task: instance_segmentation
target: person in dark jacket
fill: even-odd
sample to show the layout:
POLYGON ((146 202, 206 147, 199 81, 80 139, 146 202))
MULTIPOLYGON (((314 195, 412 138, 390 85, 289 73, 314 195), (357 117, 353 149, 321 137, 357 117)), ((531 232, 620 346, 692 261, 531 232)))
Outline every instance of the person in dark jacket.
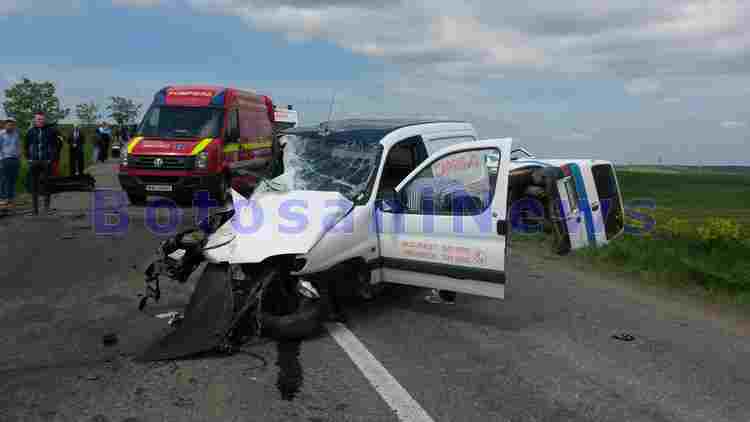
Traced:
POLYGON ((72 176, 84 174, 84 154, 85 136, 79 125, 74 125, 72 133, 68 140, 70 161, 70 175, 72 176))
POLYGON ((112 133, 111 129, 107 123, 103 122, 96 132, 99 138, 99 154, 98 154, 100 162, 106 162, 109 156, 109 150, 111 143, 112 137, 112 133))
POLYGON ((34 116, 34 124, 32 128, 28 130, 25 139, 25 147, 26 157, 29 161, 29 170, 31 182, 31 189, 34 215, 39 215, 39 195, 44 196, 44 210, 45 214, 50 214, 51 196, 47 189, 47 180, 51 174, 52 170, 52 163, 59 159, 59 153, 58 144, 59 136, 58 131, 52 126, 46 124, 46 115, 42 112, 37 112, 34 116))

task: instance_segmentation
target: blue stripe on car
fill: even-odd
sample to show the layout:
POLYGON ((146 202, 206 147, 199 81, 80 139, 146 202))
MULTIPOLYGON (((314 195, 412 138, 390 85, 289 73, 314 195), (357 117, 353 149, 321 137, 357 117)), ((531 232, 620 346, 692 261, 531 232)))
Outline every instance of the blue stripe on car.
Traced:
POLYGON ((577 164, 570 164, 569 167, 576 182, 577 191, 579 192, 580 209, 583 211, 586 224, 588 240, 591 246, 596 246, 596 238, 594 226, 593 215, 589 201, 584 180, 580 169, 577 164))

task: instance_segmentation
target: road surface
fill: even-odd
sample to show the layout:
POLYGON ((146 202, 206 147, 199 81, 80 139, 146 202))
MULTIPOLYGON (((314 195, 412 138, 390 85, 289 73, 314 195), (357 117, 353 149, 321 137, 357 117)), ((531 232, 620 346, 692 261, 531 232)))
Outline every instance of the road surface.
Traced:
MULTIPOLYGON (((568 260, 524 247, 515 248, 511 259, 508 298, 500 301, 462 295, 454 307, 425 304, 423 290, 398 286, 372 303, 349 307, 346 327, 299 344, 262 342, 246 346, 246 354, 154 364, 136 364, 131 357, 167 328, 164 321, 136 311, 137 295, 143 287, 139 265, 149 256, 161 236, 147 224, 144 208, 130 207, 127 231, 118 235, 96 235, 91 224, 91 197, 82 193, 67 193, 55 199, 58 216, 34 219, 20 216, 0 219, 0 421, 19 421, 321 421, 750 421, 750 324, 747 319, 683 296, 576 269, 568 260), (102 337, 116 333, 117 344, 104 345, 102 337)), ((168 288, 166 301, 149 310, 152 315, 185 305, 189 288, 168 288)), ((99 187, 117 187, 112 163, 93 168, 99 187)))

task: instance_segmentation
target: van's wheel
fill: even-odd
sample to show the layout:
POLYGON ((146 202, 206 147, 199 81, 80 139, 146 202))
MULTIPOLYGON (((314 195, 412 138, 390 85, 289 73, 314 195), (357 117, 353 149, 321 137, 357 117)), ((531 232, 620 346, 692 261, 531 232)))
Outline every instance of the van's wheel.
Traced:
POLYGON ((317 335, 322 327, 322 307, 319 299, 308 298, 298 293, 296 289, 296 281, 278 267, 274 266, 267 269, 261 274, 259 282, 268 282, 271 277, 268 290, 264 295, 261 316, 262 335, 277 340, 299 340, 317 335))

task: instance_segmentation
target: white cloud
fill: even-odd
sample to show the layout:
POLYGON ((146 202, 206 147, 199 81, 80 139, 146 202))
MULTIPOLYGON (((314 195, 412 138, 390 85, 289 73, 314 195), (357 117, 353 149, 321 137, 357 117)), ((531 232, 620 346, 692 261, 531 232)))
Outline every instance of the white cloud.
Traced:
POLYGON ((658 80, 647 78, 638 78, 630 81, 626 83, 624 88, 626 93, 632 96, 637 96, 653 94, 658 92, 662 89, 661 84, 658 80))
POLYGON ((153 7, 161 5, 165 3, 165 0, 112 0, 112 4, 115 6, 136 7, 153 7))
POLYGON ((79 12, 81 8, 81 0, 0 0, 0 16, 6 16, 27 13, 31 13, 35 15, 66 15, 79 12))
POLYGON ((720 124, 721 127, 727 129, 734 129, 743 128, 747 126, 745 122, 729 120, 725 120, 727 121, 722 121, 720 124))

